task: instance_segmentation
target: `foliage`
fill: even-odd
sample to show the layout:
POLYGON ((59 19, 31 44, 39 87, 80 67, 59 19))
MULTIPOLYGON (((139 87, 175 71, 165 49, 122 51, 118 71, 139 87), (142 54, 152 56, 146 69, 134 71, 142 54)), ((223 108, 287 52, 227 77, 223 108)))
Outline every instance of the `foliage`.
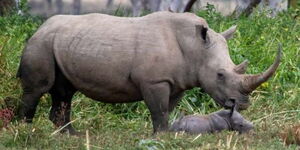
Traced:
MULTIPOLYGON (((263 71, 273 62, 278 43, 282 43, 284 55, 280 66, 274 77, 254 92, 251 97, 252 106, 242 113, 250 120, 254 122, 256 128, 254 133, 247 135, 237 135, 236 133, 227 131, 211 135, 188 135, 181 133, 163 133, 153 136, 149 112, 143 102, 124 104, 107 104, 90 100, 79 93, 74 96, 72 106, 72 117, 75 127, 82 131, 88 130, 91 136, 71 137, 66 134, 51 134, 56 130, 48 118, 51 99, 48 95, 42 96, 33 124, 25 124, 15 120, 6 127, 0 130, 0 149, 86 149, 87 138, 91 149, 201 149, 295 149, 295 145, 285 147, 278 135, 284 127, 296 123, 300 118, 299 112, 300 86, 300 19, 294 16, 299 16, 299 10, 290 10, 274 18, 269 18, 263 13, 255 13, 248 18, 244 17, 239 18, 223 17, 212 8, 207 11, 200 11, 196 14, 206 19, 212 29, 219 32, 224 30, 235 24, 239 26, 235 38, 229 41, 230 54, 236 65, 246 59, 251 61, 247 73, 258 73, 263 71)), ((22 50, 27 40, 37 29, 41 24, 43 20, 27 16, 12 15, 0 18, 0 106, 6 98, 21 99, 21 89, 19 81, 15 76, 22 50)), ((187 92, 180 104, 171 115, 170 123, 182 112, 189 114, 197 113, 207 114, 220 109, 208 95, 201 93, 201 89, 195 88, 187 92)), ((115 14, 122 17, 122 11, 115 14)), ((16 99, 14 105, 18 105, 16 99)))

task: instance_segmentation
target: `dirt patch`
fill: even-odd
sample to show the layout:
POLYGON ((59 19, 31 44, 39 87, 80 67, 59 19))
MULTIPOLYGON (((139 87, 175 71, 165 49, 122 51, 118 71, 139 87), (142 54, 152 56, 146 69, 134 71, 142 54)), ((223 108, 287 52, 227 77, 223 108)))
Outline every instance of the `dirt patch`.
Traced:
POLYGON ((293 125, 286 127, 286 128, 280 135, 281 138, 286 145, 295 144, 300 145, 300 124, 295 124, 297 125, 293 125))
POLYGON ((8 126, 8 125, 13 119, 15 115, 15 111, 16 109, 15 105, 14 105, 16 101, 14 98, 8 97, 4 99, 3 100, 0 109, 0 129, 8 126))

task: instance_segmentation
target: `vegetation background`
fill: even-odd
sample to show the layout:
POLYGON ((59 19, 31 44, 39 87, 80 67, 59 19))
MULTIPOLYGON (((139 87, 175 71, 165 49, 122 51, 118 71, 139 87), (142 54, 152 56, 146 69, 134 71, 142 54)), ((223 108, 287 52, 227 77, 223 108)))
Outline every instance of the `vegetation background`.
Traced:
MULTIPOLYGON (((214 11, 214 7, 208 7, 206 11, 199 11, 195 13, 206 19, 212 29, 219 32, 223 31, 233 25, 239 25, 234 39, 229 41, 230 54, 236 65, 247 58, 250 62, 247 73, 259 73, 265 70, 273 61, 276 54, 278 43, 283 43, 283 54, 282 63, 273 78, 254 91, 251 96, 252 105, 242 113, 246 118, 254 122, 255 131, 249 134, 239 135, 234 132, 225 131, 220 133, 208 135, 189 135, 182 133, 163 133, 153 136, 149 112, 144 103, 140 102, 127 104, 109 104, 93 101, 79 93, 73 98, 72 120, 76 129, 88 134, 78 137, 58 133, 48 118, 51 102, 50 96, 46 95, 41 98, 33 124, 27 124, 19 122, 15 118, 6 126, 0 122, 0 145, 0 149, 144 149, 148 150, 165 149, 289 149, 298 149, 297 145, 285 146, 279 135, 287 128, 299 123, 300 113, 300 9, 294 9, 284 12, 273 18, 268 17, 266 12, 255 13, 248 17, 223 17, 214 11)), ((15 13, 11 13, 0 17, 0 108, 17 107, 21 96, 20 82, 16 77, 16 72, 20 59, 21 54, 27 40, 38 28, 43 23, 44 19, 27 15, 20 16, 15 13)), ((170 123, 176 119, 181 112, 188 114, 207 114, 220 109, 208 95, 201 93, 199 87, 187 92, 175 111, 171 114, 170 123)), ((26 2, 21 7, 26 12, 26 2)), ((122 11, 117 11, 116 15, 122 16, 122 11)))

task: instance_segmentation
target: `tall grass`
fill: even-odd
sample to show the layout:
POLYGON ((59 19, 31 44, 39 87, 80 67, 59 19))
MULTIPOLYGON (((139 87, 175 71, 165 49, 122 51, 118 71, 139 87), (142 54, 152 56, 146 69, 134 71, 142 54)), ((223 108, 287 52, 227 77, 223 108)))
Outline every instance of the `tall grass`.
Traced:
MULTIPOLYGON (((223 31, 233 25, 238 25, 238 29, 234 39, 229 41, 230 53, 233 61, 237 64, 248 58, 250 63, 247 73, 260 73, 272 64, 277 50, 278 42, 283 44, 283 58, 279 68, 273 78, 257 89, 251 96, 252 107, 242 113, 255 123, 255 133, 247 135, 238 135, 233 132, 223 132, 218 134, 197 136, 183 134, 167 133, 152 136, 152 127, 148 109, 143 102, 124 104, 107 104, 93 101, 78 93, 74 96, 72 104, 72 117, 75 127, 81 131, 89 130, 89 146, 93 149, 214 149, 296 149, 295 144, 285 148, 278 136, 284 127, 299 122, 300 100, 300 29, 299 10, 292 10, 283 13, 274 18, 269 18, 263 13, 256 13, 249 17, 234 18, 230 17, 223 17, 211 9, 207 11, 200 11, 196 14, 206 19, 212 29, 219 32, 223 31)), ((24 148, 43 149, 86 149, 86 137, 71 137, 66 134, 51 134, 56 130, 48 118, 51 98, 46 94, 41 99, 33 124, 28 125, 15 120, 6 128, 0 129, 0 149, 20 149, 24 148)), ((13 105, 18 105, 21 93, 20 83, 15 76, 22 50, 26 41, 37 29, 44 20, 27 16, 10 15, 0 18, 0 109, 4 104, 3 100, 7 97, 11 97, 15 100, 13 105)), ((187 92, 179 105, 171 115, 170 123, 182 112, 189 114, 197 113, 204 114, 210 113, 220 109, 207 94, 202 93, 198 87, 187 92)), ((116 15, 123 15, 119 11, 116 15)))

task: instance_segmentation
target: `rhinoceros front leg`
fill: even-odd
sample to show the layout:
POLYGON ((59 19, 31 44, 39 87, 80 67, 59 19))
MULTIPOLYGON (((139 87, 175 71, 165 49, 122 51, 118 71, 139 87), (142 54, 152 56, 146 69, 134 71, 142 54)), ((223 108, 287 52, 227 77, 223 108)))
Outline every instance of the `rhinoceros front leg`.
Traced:
POLYGON ((49 118, 54 124, 57 127, 62 127, 68 124, 62 131, 63 132, 68 132, 73 135, 79 134, 76 131, 69 122, 70 122, 71 105, 71 101, 73 96, 76 91, 76 90, 69 82, 61 73, 57 73, 54 86, 51 89, 49 93, 51 94, 52 100, 52 105, 49 118))
POLYGON ((177 105, 179 101, 180 101, 184 94, 183 92, 181 93, 179 93, 174 95, 170 97, 169 106, 169 110, 168 108, 169 113, 171 113, 177 105))
POLYGON ((163 83, 159 83, 152 85, 143 86, 142 92, 144 97, 144 100, 146 104, 150 111, 151 115, 154 132, 154 133, 162 131, 167 131, 168 129, 168 121, 169 113, 168 109, 169 105, 170 89, 170 87, 168 83, 164 82, 163 83))

